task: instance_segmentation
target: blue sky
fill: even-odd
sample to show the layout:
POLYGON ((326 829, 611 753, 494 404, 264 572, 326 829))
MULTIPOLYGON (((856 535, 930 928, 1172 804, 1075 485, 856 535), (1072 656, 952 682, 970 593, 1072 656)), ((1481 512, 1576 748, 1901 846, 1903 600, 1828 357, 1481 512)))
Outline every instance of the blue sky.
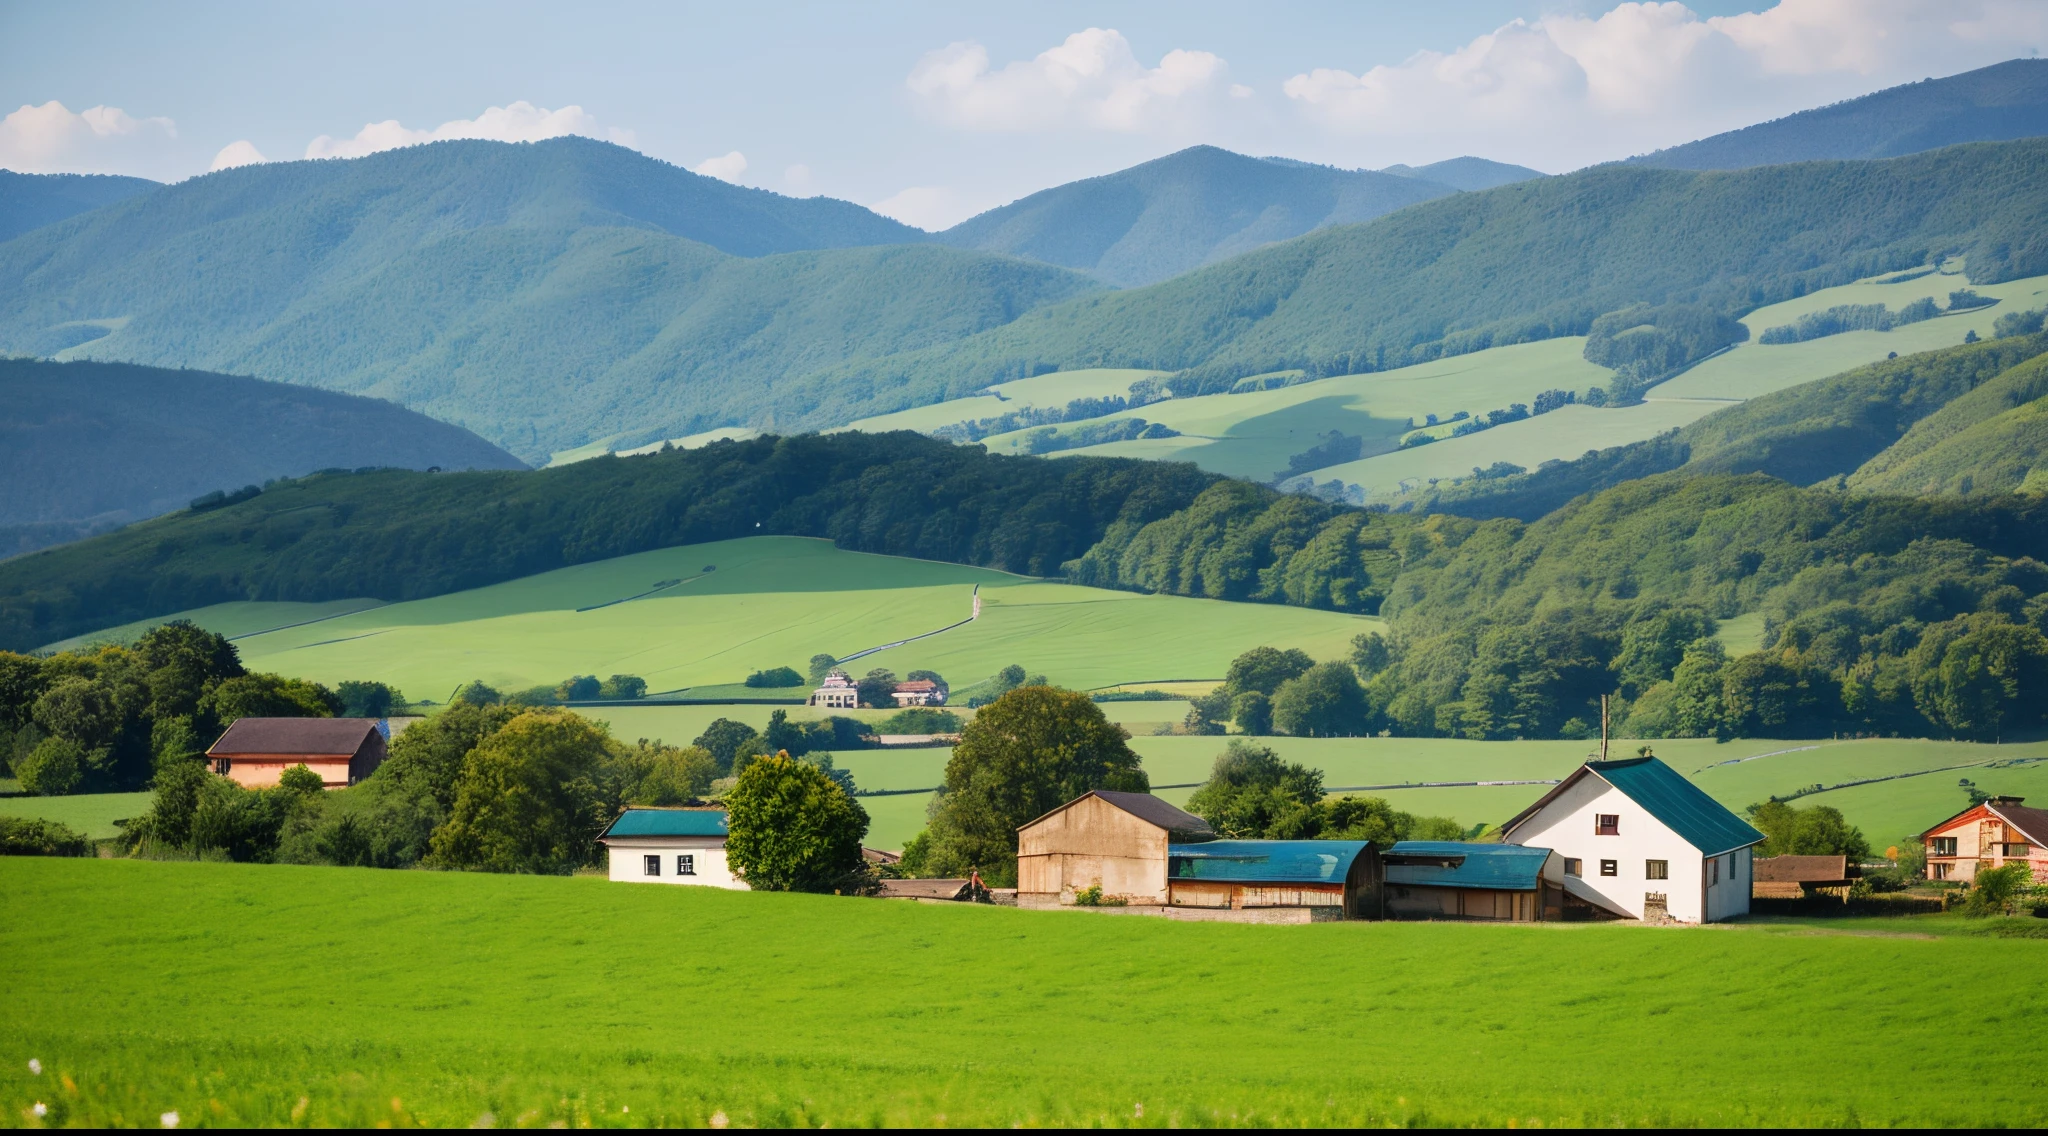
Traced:
POLYGON ((39 3, 0 1, 0 110, 0 166, 37 172, 117 172, 173 180, 237 162, 348 155, 437 136, 528 138, 571 132, 615 139, 662 159, 779 192, 842 196, 933 227, 1052 184, 1111 171, 1200 142, 1351 167, 1424 162, 1470 153, 1562 172, 1896 84, 2037 53, 2048 39, 2048 5, 2031 0, 1790 0, 1776 5, 1469 2, 1452 4, 1304 3, 473 4, 39 3))

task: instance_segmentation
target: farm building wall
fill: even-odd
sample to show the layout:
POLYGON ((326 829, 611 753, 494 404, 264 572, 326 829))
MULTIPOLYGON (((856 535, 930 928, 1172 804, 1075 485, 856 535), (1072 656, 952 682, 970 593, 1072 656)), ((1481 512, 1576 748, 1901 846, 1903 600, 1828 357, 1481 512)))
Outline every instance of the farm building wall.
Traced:
POLYGON ((1731 880, 1725 855, 1718 883, 1707 887, 1709 868, 1702 853, 1626 795, 1598 776, 1585 776, 1513 831, 1513 843, 1553 849, 1564 858, 1580 861, 1579 875, 1566 875, 1565 891, 1641 920, 1655 895, 1663 897, 1663 907, 1673 919, 1687 923, 1726 917, 1748 911, 1748 851, 1740 852, 1735 880, 1731 880), (1619 817, 1618 832, 1609 835, 1596 832, 1596 818, 1603 814, 1619 817), (1649 878, 1649 861, 1663 861, 1667 879, 1649 878), (1602 875, 1602 861, 1611 861, 1614 875, 1602 875), (1719 889, 1709 903, 1709 890, 1719 889))
POLYGON ((352 773, 352 760, 348 755, 236 754, 231 756, 212 759, 214 769, 245 788, 269 788, 277 786, 286 770, 302 765, 321 775, 325 788, 344 788, 358 779, 352 773))
POLYGON ((1554 920, 1560 917, 1556 894, 1547 889, 1540 891, 1435 887, 1389 884, 1386 902, 1387 916, 1396 919, 1468 919, 1510 921, 1554 920))
POLYGON ((733 874, 728 861, 724 837, 640 836, 606 838, 609 878, 615 882, 654 883, 691 886, 705 886, 748 891, 748 885, 733 874), (679 872, 678 856, 690 856, 693 873, 686 875, 679 872), (648 856, 656 857, 657 872, 649 875, 646 862, 648 856))
POLYGON ((1345 907, 1345 886, 1341 884, 1250 884, 1225 881, 1171 880, 1169 904, 1173 906, 1227 908, 1269 907, 1345 907))
POLYGON ((1099 884, 1105 896, 1115 896, 1133 904, 1167 904, 1168 832, 1094 796, 1087 796, 1019 830, 1018 887, 1020 902, 1064 902, 1076 892, 1099 884))

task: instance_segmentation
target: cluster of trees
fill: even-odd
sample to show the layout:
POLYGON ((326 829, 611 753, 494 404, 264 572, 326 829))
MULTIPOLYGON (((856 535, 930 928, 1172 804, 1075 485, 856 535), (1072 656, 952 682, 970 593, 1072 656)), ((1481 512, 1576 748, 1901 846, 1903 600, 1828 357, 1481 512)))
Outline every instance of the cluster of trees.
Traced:
MULTIPOLYGON (((1350 662, 1317 663, 1302 650, 1259 647, 1240 655, 1229 667, 1225 681, 1208 694, 1192 700, 1184 727, 1190 734, 1223 734, 1225 722, 1235 723, 1241 732, 1253 735, 1279 733, 1307 737, 1361 736, 1374 731, 1374 715, 1350 662)), ((1379 636, 1368 633, 1358 637, 1354 653, 1385 652, 1379 636)))
POLYGON ((1600 316, 1591 322, 1583 355, 1589 361, 1617 372, 1609 386, 1589 388, 1583 400, 1594 406, 1624 406, 1636 403, 1647 388, 1721 349, 1747 339, 1749 330, 1730 313, 1710 305, 1693 303, 1635 304, 1600 316))
POLYGON ((1765 345, 1790 344, 1860 330, 1889 331, 1897 327, 1937 317, 1944 313, 1930 296, 1905 304, 1898 312, 1891 312, 1884 303, 1861 305, 1840 305, 1802 316, 1794 324, 1774 326, 1761 332, 1757 341, 1765 345))
POLYGON ((1326 798, 1323 771, 1284 761, 1268 747, 1233 739, 1215 761, 1210 778, 1188 799, 1187 810, 1201 816, 1223 837, 1238 839, 1331 839, 1372 841, 1383 848, 1402 840, 1463 840, 1475 834, 1451 818, 1414 816, 1394 809, 1384 798, 1350 796, 1326 798))
POLYGON ((972 709, 984 706, 1019 688, 1029 686, 1045 686, 1049 683, 1045 676, 1028 674, 1023 666, 1014 663, 1005 666, 990 678, 960 693, 965 696, 967 706, 972 709))
POLYGON ((1275 472, 1271 481, 1276 483, 1327 467, 1357 460, 1363 452, 1363 436, 1347 435, 1333 429, 1313 446, 1289 457, 1287 470, 1275 472))
POLYGON ((2030 336, 2042 332, 2044 325, 2044 318, 2048 318, 2048 310, 2034 309, 2019 311, 2011 311, 1998 316, 1993 325, 1993 337, 2030 336))
MULTIPOLYGON (((783 666, 753 672, 744 680, 744 685, 750 688, 786 688, 803 686, 806 676, 790 667, 783 666)), ((822 681, 822 673, 817 680, 822 681)), ((828 660, 831 656, 822 656, 828 660)))
POLYGON ((1871 855, 1870 846, 1859 829, 1847 823, 1838 809, 1823 805, 1801 809, 1776 799, 1750 806, 1746 811, 1752 825, 1766 836, 1766 842, 1755 850, 1755 855, 1768 857, 1787 855, 1844 855, 1850 864, 1860 863, 1871 855))
POLYGON ((1048 425, 1033 431, 1023 439, 1023 449, 1027 454, 1040 455, 1084 447, 1138 439, 1151 439, 1177 437, 1179 432, 1163 424, 1132 417, 1099 422, 1086 422, 1066 431, 1048 425))
POLYGON ((0 755, 25 790, 43 795, 140 789, 163 766, 198 757, 238 717, 328 717, 365 705, 388 704, 395 694, 381 684, 344 683, 346 697, 317 683, 246 671, 234 646, 223 637, 178 620, 149 630, 130 647, 112 645, 39 657, 0 652, 0 755))
POLYGON ((595 838, 628 804, 686 804, 719 789, 731 814, 733 863, 756 889, 813 888, 860 866, 860 840, 869 823, 828 756, 755 755, 738 748, 725 758, 704 746, 617 742, 602 726, 565 709, 458 703, 393 738, 391 753, 376 773, 345 790, 325 790, 312 770, 287 770, 276 788, 251 789, 214 775, 197 758, 172 763, 158 771, 151 809, 128 827, 136 856, 381 868, 414 868, 562 874, 597 863, 605 855, 595 838))
POLYGON ((1147 405, 1172 396, 1156 378, 1144 378, 1130 384, 1128 395, 1076 398, 1059 407, 1026 407, 992 417, 945 425, 929 432, 932 437, 958 443, 978 442, 987 437, 1024 429, 1087 421, 1147 405))

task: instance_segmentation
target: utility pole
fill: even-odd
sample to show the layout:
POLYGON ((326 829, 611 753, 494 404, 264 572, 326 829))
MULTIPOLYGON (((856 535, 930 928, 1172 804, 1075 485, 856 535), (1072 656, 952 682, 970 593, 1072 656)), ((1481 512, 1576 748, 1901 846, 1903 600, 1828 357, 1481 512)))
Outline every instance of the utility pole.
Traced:
POLYGON ((1604 762, 1608 759, 1609 737, 1609 696, 1604 693, 1601 697, 1601 737, 1600 760, 1604 762))

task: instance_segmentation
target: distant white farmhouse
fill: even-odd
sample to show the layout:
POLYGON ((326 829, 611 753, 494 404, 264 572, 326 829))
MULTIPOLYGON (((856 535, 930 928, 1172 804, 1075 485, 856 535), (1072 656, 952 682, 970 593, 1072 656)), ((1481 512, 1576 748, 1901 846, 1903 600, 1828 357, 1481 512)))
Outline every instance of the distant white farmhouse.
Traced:
POLYGON ((1563 881, 1567 905, 1574 900, 1632 918, 1700 923, 1722 920, 1749 912, 1752 877, 1752 850, 1765 836, 1653 756, 1626 760, 1588 762, 1502 828, 1506 843, 1549 848, 1565 858, 1563 881))
POLYGON ((609 853, 609 878, 616 882, 664 883, 747 890, 747 885, 733 874, 727 863, 727 813, 719 809, 628 808, 598 837, 609 853))
POLYGON ((945 684, 927 679, 916 679, 896 684, 891 695, 899 707, 944 705, 950 692, 945 684))
POLYGON ((856 709, 859 705, 858 683, 842 671, 832 670, 806 702, 809 706, 839 709, 856 709))

